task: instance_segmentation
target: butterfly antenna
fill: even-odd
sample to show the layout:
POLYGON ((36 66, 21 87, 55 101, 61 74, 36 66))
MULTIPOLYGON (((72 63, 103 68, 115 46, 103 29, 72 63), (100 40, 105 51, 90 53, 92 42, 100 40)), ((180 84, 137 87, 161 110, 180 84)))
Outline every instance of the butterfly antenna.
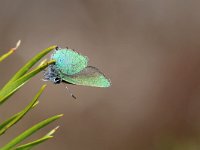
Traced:
POLYGON ((71 96, 72 97, 75 99, 76 99, 76 96, 72 93, 71 92, 67 86, 66 87, 67 90, 71 96))

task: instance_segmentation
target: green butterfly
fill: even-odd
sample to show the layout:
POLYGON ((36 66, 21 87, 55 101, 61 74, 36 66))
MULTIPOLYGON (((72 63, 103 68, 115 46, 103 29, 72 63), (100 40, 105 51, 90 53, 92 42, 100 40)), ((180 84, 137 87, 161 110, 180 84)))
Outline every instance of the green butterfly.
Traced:
POLYGON ((92 66, 88 66, 88 59, 87 57, 82 55, 71 49, 65 48, 59 48, 57 47, 51 56, 51 60, 55 60, 55 64, 49 65, 44 74, 44 78, 45 82, 47 80, 51 81, 55 84, 60 84, 58 83, 65 82, 71 84, 88 86, 97 87, 109 87, 111 84, 110 80, 105 77, 105 75, 96 68, 92 66))

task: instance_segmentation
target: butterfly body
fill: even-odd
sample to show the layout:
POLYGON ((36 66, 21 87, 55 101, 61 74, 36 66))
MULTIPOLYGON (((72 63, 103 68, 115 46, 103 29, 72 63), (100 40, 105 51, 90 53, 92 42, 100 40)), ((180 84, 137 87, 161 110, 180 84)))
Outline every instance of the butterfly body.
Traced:
POLYGON ((88 66, 88 59, 87 57, 80 54, 73 50, 67 48, 61 49, 63 48, 57 48, 51 56, 51 60, 55 60, 55 64, 50 65, 45 71, 44 76, 45 80, 49 80, 56 84, 58 84, 62 82, 66 82, 72 84, 88 86, 97 87, 109 87, 111 83, 110 82, 105 76, 105 75, 96 68, 91 66, 88 66))

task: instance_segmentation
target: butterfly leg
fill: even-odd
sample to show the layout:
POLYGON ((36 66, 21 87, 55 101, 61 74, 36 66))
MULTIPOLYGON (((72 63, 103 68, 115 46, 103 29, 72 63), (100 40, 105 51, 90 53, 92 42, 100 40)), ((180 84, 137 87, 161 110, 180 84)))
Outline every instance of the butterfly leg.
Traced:
POLYGON ((41 80, 46 82, 50 80, 45 79, 41 79, 41 80))
POLYGON ((67 90, 71 96, 72 97, 75 99, 76 99, 76 96, 72 93, 71 92, 67 86, 66 87, 67 90))

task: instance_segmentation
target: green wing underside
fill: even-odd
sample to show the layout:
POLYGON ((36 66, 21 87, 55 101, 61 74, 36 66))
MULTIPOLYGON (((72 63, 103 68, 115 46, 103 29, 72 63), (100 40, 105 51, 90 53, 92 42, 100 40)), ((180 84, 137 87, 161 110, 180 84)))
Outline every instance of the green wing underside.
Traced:
POLYGON ((79 72, 84 69, 87 65, 88 61, 88 59, 87 57, 80 54, 73 50, 69 49, 61 49, 56 51, 52 54, 51 59, 55 60, 56 62, 55 64, 57 68, 59 68, 64 74, 71 75, 75 74, 79 72))
POLYGON ((104 75, 104 74, 100 72, 97 68, 91 66, 87 66, 87 67, 78 73, 74 75, 65 75, 63 74, 62 80, 63 80, 70 83, 78 85, 90 86, 95 87, 109 87, 111 83, 110 82, 104 75))

